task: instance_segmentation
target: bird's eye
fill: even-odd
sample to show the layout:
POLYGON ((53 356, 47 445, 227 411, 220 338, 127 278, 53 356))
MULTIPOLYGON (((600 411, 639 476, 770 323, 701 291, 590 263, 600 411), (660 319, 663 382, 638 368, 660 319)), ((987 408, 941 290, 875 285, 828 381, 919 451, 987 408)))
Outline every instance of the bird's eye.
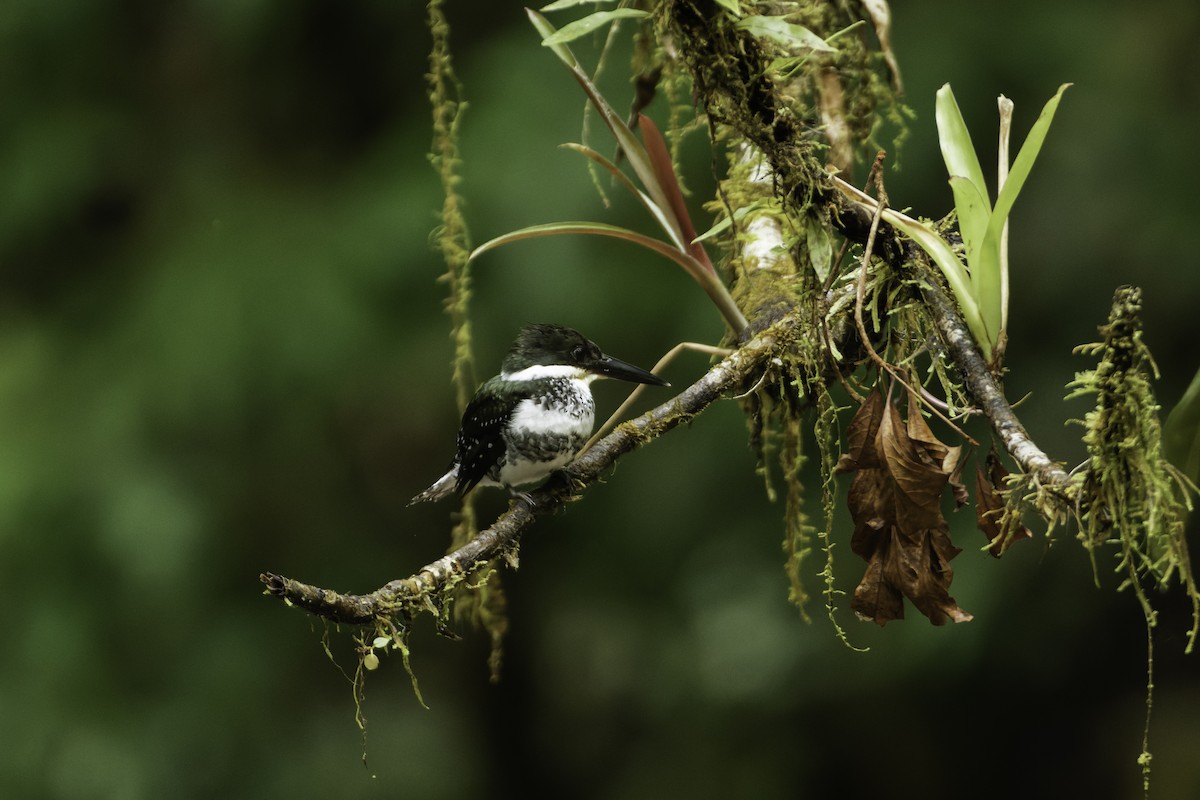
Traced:
POLYGON ((581 345, 575 347, 571 352, 572 359, 578 362, 584 360, 586 353, 586 348, 581 345))

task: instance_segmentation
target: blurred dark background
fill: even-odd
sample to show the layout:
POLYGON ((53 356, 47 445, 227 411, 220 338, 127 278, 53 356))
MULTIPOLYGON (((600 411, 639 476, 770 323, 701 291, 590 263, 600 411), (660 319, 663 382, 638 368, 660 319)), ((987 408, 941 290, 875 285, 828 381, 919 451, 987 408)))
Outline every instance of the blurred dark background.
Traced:
MULTIPOLYGON (((322 652, 323 626, 259 593, 263 569, 350 591, 368 591, 439 556, 445 548, 449 506, 403 507, 445 467, 456 427, 440 261, 429 246, 441 192, 426 157, 431 134, 424 76, 429 43, 422 4, 389 0, 7 2, 0 6, 0 578, 9 629, 0 646, 0 796, 18 798, 301 797, 775 797, 1139 797, 1146 644, 1140 609, 1101 559, 1099 588, 1070 530, 1022 544, 996 563, 966 514, 956 518, 955 596, 975 621, 936 629, 916 612, 883 630, 838 613, 860 655, 838 643, 817 599, 807 626, 786 599, 780 506, 766 502, 737 407, 725 403, 631 458, 564 516, 543 520, 525 536, 519 573, 506 575, 512 623, 501 684, 488 684, 484 634, 449 642, 423 620, 410 644, 429 711, 418 706, 398 659, 389 657, 366 684, 366 768, 350 684, 322 652)), ((1094 339, 1116 285, 1144 286, 1146 335, 1162 369, 1159 396, 1169 410, 1196 370, 1197 130, 1200 125, 1200 9, 1190 0, 1122 4, 895 2, 895 45, 917 120, 887 184, 893 201, 938 216, 951 205, 932 124, 934 90, 951 80, 986 163, 991 158, 997 93, 1015 99, 1017 142, 1060 82, 1072 81, 1034 175, 1014 210, 1010 389, 1032 434, 1057 458, 1077 464, 1083 403, 1063 403, 1064 383, 1091 363, 1070 348, 1094 339)), ((605 211, 578 156, 556 148, 579 137, 583 95, 533 34, 518 3, 450 2, 453 43, 470 106, 463 127, 464 193, 475 241, 538 221, 592 219, 647 228, 625 197, 605 211)), ((568 238, 510 245, 478 263, 474 316, 480 370, 490 375, 520 324, 551 320, 578 327, 616 356, 647 366, 678 340, 717 341, 722 324, 700 291, 673 266, 622 243, 568 238)), ((1152 743, 1157 798, 1200 797, 1200 657, 1182 655, 1189 610, 1179 592, 1161 598, 1152 743)), ((851 592, 862 570, 839 520, 835 561, 839 589, 851 592)), ((713 189, 707 148, 691 141, 695 209, 713 189)), ((605 88, 619 107, 630 97, 620 52, 605 88)), ((666 370, 677 386, 698 377, 707 363, 692 355, 666 370)), ((328 634, 341 666, 354 669, 349 630, 328 634)), ((618 386, 599 386, 602 412, 620 401, 618 386)), ((505 505, 495 493, 480 501, 486 519, 505 505)), ((817 593, 822 556, 814 554, 808 584, 817 593)))

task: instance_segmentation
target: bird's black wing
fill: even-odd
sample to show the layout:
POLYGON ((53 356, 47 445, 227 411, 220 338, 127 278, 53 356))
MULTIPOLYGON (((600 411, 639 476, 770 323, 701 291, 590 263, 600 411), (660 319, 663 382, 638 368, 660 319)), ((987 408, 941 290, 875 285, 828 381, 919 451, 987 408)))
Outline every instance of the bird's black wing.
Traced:
POLYGON ((508 383, 504 387, 505 391, 501 394, 498 379, 491 379, 483 385, 468 405, 464 413, 458 436, 456 458, 458 470, 455 488, 460 495, 470 490, 504 459, 506 447, 503 434, 518 403, 532 394, 508 383))

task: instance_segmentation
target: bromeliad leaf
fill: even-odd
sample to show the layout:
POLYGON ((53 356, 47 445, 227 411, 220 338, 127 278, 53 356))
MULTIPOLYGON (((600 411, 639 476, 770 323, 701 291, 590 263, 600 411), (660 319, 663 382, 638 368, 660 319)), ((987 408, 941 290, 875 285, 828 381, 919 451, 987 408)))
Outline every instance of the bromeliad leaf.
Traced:
MULTIPOLYGON (((629 165, 644 189, 644 193, 633 187, 639 198, 667 233, 670 244, 623 228, 595 223, 558 223, 535 226, 494 239, 477 249, 473 255, 508 241, 560 233, 577 233, 610 236, 633 242, 666 256, 682 266, 699 284, 735 333, 743 331, 749 324, 727 289, 718 277, 701 245, 694 243, 695 233, 682 206, 668 155, 650 152, 606 100, 580 65, 568 46, 555 40, 556 30, 544 17, 531 9, 525 9, 532 23, 550 49, 569 70, 617 142, 629 165)), ((616 175, 621 171, 590 149, 582 148, 582 152, 616 175)), ((665 152, 665 145, 648 137, 646 143, 665 152)), ((627 186, 631 183, 628 178, 622 177, 627 186)))
POLYGON ((732 12, 735 16, 740 17, 742 13, 740 4, 740 0, 716 0, 716 3, 721 6, 732 12))
POLYGON ((600 11, 565 25, 554 33, 544 38, 542 44, 549 47, 566 43, 582 37, 616 20, 626 18, 643 18, 648 16, 648 12, 642 10, 630 8, 620 8, 607 11, 600 11))
MULTIPOLYGON (((683 192, 678 180, 667 144, 653 120, 640 113, 637 118, 644 145, 650 164, 654 171, 658 184, 670 205, 669 211, 675 222, 675 226, 684 238, 678 245, 692 254, 700 263, 705 264, 715 275, 715 269, 703 245, 697 241, 697 234, 684 200, 683 192)), ((667 229, 669 236, 673 230, 667 229)))
POLYGON ((917 239, 943 270, 977 341, 989 362, 1001 360, 1006 335, 1008 297, 1007 218, 1043 143, 1062 95, 1071 84, 1062 85, 1044 108, 1010 170, 1007 163, 1008 124, 1012 103, 1000 97, 1001 125, 998 189, 995 207, 990 202, 986 183, 969 133, 949 84, 945 84, 936 94, 936 117, 941 150, 950 178, 960 230, 964 241, 969 269, 969 292, 961 292, 952 273, 957 272, 935 242, 917 239), (968 309, 973 304, 979 319, 974 322, 969 318, 968 309))
MULTIPOLYGON (((562 147, 582 154, 596 163, 607 171, 642 204, 663 230, 669 238, 673 237, 675 232, 675 225, 664 210, 659 207, 649 195, 639 189, 633 182, 619 167, 606 157, 593 149, 581 144, 573 143, 565 143, 562 147)), ((672 241, 680 249, 685 249, 685 244, 681 241, 672 241)))
POLYGON ((578 234, 595 235, 624 240, 639 245, 669 258, 679 264, 696 279, 703 279, 707 270, 688 253, 682 252, 670 244, 638 232, 618 226, 586 221, 565 221, 567 222, 546 223, 522 228, 494 238, 476 247, 469 256, 470 260, 501 245, 534 238, 567 234, 578 234))
POLYGON ((722 283, 711 269, 688 252, 677 248, 671 244, 625 228, 601 223, 571 221, 535 225, 507 233, 487 241, 471 252, 469 259, 474 259, 480 255, 504 244, 534 238, 567 234, 597 235, 631 242, 666 257, 680 265, 702 288, 735 332, 743 331, 748 323, 722 283))
POLYGON ((949 180, 953 193, 960 231, 969 264, 980 246, 986 234, 990 215, 990 205, 986 197, 981 194, 981 188, 963 176, 953 175, 949 180))
POLYGON ((760 16, 756 15, 739 19, 735 27, 746 31, 757 37, 769 39, 789 49, 806 49, 822 52, 832 52, 836 50, 819 36, 803 26, 787 22, 782 16, 760 16))
MULTIPOLYGON (((604 98, 588 76, 583 72, 570 48, 560 43, 549 43, 550 48, 567 67, 588 96, 591 103, 613 135, 633 170, 656 205, 665 210, 671 208, 665 192, 658 183, 656 174, 644 147, 625 122, 604 98)), ((557 30, 545 18, 531 9, 526 9, 531 22, 542 36, 544 42, 553 37, 557 30)), ((671 237, 673 241, 685 242, 681 230, 677 229, 671 237)))
POLYGON ((998 243, 1000 231, 1009 213, 1016 198, 1028 177, 1043 144, 1063 94, 1072 84, 1066 83, 1061 86, 1053 97, 1047 102, 1024 142, 1009 172, 1003 187, 999 192, 989 227, 988 236, 993 237, 998 243))
MULTIPOLYGON (((985 200, 988 196, 985 179, 968 130, 950 85, 946 83, 936 93, 935 114, 941 150, 948 173, 951 177, 959 176, 968 180, 985 200)), ((985 210, 990 213, 991 209, 990 203, 985 203, 985 210)), ((981 230, 986 228, 986 216, 982 225, 978 226, 981 230)))
POLYGON ((998 343, 1003 323, 1002 286, 1002 268, 998 241, 991 241, 989 219, 993 217, 987 199, 980 194, 979 188, 965 177, 954 175, 949 180, 954 196, 960 231, 964 243, 969 271, 971 293, 979 310, 984 334, 988 343, 998 343))

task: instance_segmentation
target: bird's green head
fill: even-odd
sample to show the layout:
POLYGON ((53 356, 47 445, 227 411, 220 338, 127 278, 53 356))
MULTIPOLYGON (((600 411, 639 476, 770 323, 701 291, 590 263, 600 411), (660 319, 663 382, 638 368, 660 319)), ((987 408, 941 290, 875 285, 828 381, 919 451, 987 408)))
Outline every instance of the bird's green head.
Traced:
POLYGON ((570 377, 587 380, 599 377, 609 377, 639 383, 666 386, 667 382, 647 371, 604 354, 597 345, 575 330, 564 326, 543 323, 527 325, 521 330, 502 364, 502 375, 511 380, 524 380, 555 376, 570 377))

